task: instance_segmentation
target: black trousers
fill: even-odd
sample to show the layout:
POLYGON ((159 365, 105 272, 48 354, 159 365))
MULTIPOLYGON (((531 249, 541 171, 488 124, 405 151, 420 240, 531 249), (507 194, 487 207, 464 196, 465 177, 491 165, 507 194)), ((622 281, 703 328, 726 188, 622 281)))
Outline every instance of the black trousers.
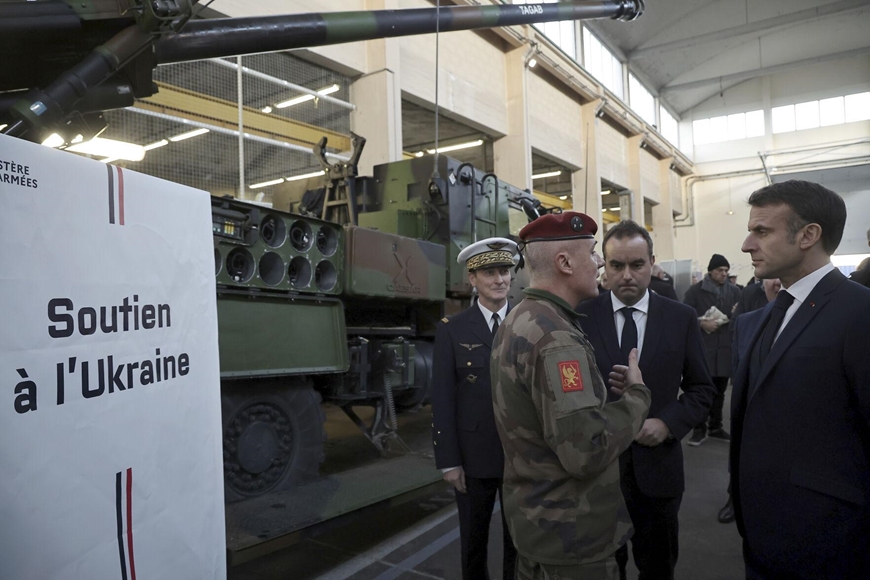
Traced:
MULTIPOLYGON (((474 478, 466 475, 466 493, 455 491, 459 518, 460 530, 462 573, 464 580, 482 580, 490 578, 487 567, 489 531, 496 495, 497 493, 503 505, 501 478, 474 478)), ((509 532, 502 508, 501 515, 503 530, 503 580, 514 580, 517 553, 509 532)))
MULTIPOLYGON (((637 486, 631 452, 626 452, 620 457, 621 487, 635 531, 631 541, 632 554, 639 573, 639 580, 673 580, 679 551, 678 542, 679 529, 678 516, 682 495, 672 498, 655 498, 644 495, 637 486)), ((616 559, 622 575, 628 561, 628 546, 624 545, 616 553, 616 559)))
MULTIPOLYGON (((725 395, 730 377, 712 377, 713 384, 716 388, 716 392, 709 413, 707 427, 709 431, 720 429, 723 427, 723 410, 725 395)), ((704 427, 703 422, 699 427, 704 427)))

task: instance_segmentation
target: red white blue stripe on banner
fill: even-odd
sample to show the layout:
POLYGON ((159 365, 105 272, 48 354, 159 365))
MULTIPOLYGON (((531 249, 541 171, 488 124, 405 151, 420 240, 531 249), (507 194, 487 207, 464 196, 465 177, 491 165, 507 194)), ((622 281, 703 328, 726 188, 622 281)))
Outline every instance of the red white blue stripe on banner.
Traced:
POLYGON ((122 580, 136 580, 134 560, 132 524, 132 468, 128 468, 125 472, 116 472, 116 505, 117 533, 121 573, 122 580))
POLYGON ((122 168, 107 164, 108 176, 108 187, 109 221, 110 224, 124 225, 124 182, 122 168), (117 179, 114 178, 117 173, 117 179))

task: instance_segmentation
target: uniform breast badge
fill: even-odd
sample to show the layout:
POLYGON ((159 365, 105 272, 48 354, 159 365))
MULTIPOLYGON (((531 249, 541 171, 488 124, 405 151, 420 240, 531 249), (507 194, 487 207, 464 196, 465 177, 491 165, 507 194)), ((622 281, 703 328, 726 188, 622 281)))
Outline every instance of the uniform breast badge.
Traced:
POLYGON ((471 383, 475 383, 478 377, 477 376, 472 374, 467 376, 467 380, 471 383))
POLYGON ((582 391, 583 387, 582 378, 580 372, 579 362, 576 360, 572 361, 566 361, 558 363, 562 385, 563 392, 582 391))
POLYGON ((470 351, 472 351, 476 348, 483 346, 482 344, 469 344, 459 343, 461 347, 462 346, 470 351))

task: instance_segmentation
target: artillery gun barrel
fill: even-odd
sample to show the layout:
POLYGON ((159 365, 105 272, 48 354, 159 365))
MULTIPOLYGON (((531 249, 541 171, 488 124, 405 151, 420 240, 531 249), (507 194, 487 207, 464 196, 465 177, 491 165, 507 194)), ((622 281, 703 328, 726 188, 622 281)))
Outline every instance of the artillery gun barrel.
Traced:
POLYGON ((601 0, 536 4, 488 6, 456 6, 437 8, 318 13, 189 21, 180 33, 155 42, 157 61, 162 64, 284 50, 382 38, 415 35, 440 32, 518 25, 553 21, 606 18, 632 21, 643 12, 643 0, 601 0))

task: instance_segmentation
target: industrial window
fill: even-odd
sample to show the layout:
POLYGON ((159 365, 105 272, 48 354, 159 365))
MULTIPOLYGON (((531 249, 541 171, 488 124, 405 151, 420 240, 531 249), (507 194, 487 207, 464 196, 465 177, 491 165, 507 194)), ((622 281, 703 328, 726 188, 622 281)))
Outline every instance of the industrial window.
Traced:
POLYGON ((660 106, 661 130, 662 135, 671 143, 679 147, 679 134, 678 123, 675 117, 668 112, 665 108, 660 106))
POLYGON ((795 130, 795 120, 794 105, 784 105, 786 106, 775 107, 771 109, 772 121, 772 131, 774 134, 793 131, 795 130))
POLYGON ((655 109, 655 100, 652 94, 646 88, 633 74, 629 74, 629 103, 631 108, 644 120, 650 125, 656 126, 655 109))
POLYGON ((828 126, 845 123, 845 118, 844 99, 843 96, 819 100, 819 114, 821 126, 828 126))
POLYGON ((870 92, 864 92, 840 97, 836 97, 776 107, 772 109, 772 128, 774 133, 778 133, 829 126, 845 123, 870 120, 870 92))
POLYGON ((622 64, 587 28, 583 26, 584 60, 583 67, 619 98, 624 100, 624 95, 622 71, 622 64))
POLYGON ((756 137, 764 135, 764 114, 762 110, 747 112, 715 117, 707 119, 701 119, 693 121, 693 129, 694 145, 700 145, 756 137))
POLYGON ((870 92, 857 93, 859 94, 846 95, 844 99, 845 103, 845 122, 855 122, 865 120, 870 120, 870 92))
MULTIPOLYGON (((546 36, 564 52, 573 59, 577 61, 577 52, 575 28, 575 21, 560 21, 558 22, 548 22, 533 24, 539 30, 546 36)), ((545 3, 552 3, 558 0, 513 0, 513 4, 526 4, 531 2, 538 3, 542 1, 545 3)))

